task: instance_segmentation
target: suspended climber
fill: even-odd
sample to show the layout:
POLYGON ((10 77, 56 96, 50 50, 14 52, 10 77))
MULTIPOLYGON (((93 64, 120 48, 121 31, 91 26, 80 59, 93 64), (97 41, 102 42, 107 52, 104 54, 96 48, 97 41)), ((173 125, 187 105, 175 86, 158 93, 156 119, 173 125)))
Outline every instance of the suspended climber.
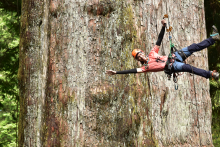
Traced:
POLYGON ((161 22, 163 26, 159 35, 156 44, 150 52, 149 55, 145 55, 143 51, 139 49, 135 49, 132 51, 132 55, 136 60, 141 62, 143 66, 141 68, 137 68, 133 69, 120 71, 106 70, 106 74, 111 75, 120 74, 137 73, 150 72, 154 72, 165 71, 165 73, 169 73, 182 72, 187 72, 195 74, 203 77, 207 79, 212 77, 216 80, 220 79, 219 78, 219 73, 214 70, 215 71, 207 71, 203 69, 197 68, 183 62, 193 53, 199 51, 208 47, 214 44, 216 40, 217 41, 220 41, 220 37, 217 28, 214 26, 212 26, 213 30, 213 34, 208 38, 197 44, 194 43, 187 47, 181 49, 172 53, 172 60, 170 63, 168 59, 170 57, 166 56, 161 56, 158 54, 161 43, 165 32, 166 22, 164 19, 161 22))

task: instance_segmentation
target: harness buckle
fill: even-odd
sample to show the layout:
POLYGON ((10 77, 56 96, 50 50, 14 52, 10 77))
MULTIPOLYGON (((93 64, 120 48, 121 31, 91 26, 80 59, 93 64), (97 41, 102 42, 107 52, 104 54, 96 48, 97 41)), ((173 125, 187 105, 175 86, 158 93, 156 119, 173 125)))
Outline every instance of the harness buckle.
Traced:
POLYGON ((181 49, 180 51, 179 49, 178 54, 182 57, 183 61, 187 58, 186 57, 183 51, 181 49))

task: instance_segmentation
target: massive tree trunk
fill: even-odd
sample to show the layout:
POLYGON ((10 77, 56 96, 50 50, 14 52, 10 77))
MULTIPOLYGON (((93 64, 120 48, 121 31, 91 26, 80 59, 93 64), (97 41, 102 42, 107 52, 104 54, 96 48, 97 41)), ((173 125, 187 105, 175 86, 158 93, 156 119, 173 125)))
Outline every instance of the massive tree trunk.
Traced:
MULTIPOLYGON (((160 22, 164 14, 168 14, 171 23, 174 43, 182 47, 201 41, 206 38, 203 0, 182 1, 172 0, 167 1, 162 0, 52 0, 23 0, 22 5, 21 26, 20 59, 19 73, 20 99, 19 142, 19 146, 138 146, 212 146, 211 125, 211 104, 209 92, 209 80, 186 73, 179 77, 178 84, 179 90, 175 90, 173 81, 168 80, 164 72, 108 76, 104 74, 106 69, 122 70, 140 67, 140 63, 136 62, 131 55, 131 51, 135 48, 139 48, 148 53, 155 44, 157 37, 162 26, 160 22)), ((186 61, 190 64, 208 70, 207 49, 200 52, 195 53, 186 61)), ((159 54, 164 55, 169 55, 169 46, 168 33, 166 33, 159 54)))

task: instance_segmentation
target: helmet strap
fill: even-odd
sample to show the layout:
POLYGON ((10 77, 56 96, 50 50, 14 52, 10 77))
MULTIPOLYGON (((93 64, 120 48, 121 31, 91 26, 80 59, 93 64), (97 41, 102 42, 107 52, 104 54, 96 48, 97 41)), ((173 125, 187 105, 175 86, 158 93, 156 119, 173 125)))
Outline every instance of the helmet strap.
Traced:
POLYGON ((138 54, 143 52, 141 51, 139 51, 136 55, 135 59, 137 59, 138 54))

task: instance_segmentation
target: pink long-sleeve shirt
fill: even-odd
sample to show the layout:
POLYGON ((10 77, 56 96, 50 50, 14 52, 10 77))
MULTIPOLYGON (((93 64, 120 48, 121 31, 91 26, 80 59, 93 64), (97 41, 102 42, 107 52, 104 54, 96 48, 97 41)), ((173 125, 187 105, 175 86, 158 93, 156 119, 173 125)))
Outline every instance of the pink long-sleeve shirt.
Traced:
POLYGON ((154 47, 150 52, 148 57, 149 57, 148 67, 146 70, 145 66, 141 67, 141 68, 143 72, 155 72, 164 71, 165 65, 168 58, 167 56, 161 56, 158 54, 159 50, 160 49, 156 46, 154 46, 154 47))

